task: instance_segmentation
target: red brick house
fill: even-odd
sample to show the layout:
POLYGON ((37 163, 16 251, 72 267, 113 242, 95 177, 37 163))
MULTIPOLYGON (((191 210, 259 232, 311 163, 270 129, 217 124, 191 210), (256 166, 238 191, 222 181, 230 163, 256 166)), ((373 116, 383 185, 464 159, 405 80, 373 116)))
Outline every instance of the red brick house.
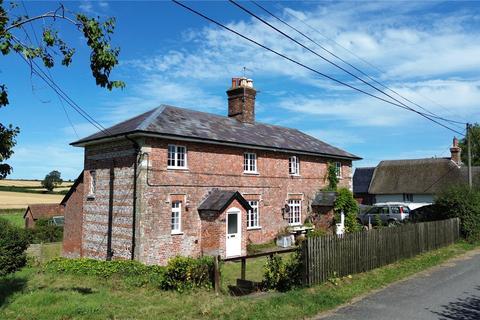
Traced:
POLYGON ((85 149, 83 180, 76 185, 78 200, 75 205, 66 204, 65 243, 64 254, 71 256, 83 256, 104 259, 135 259, 148 264, 163 264, 176 255, 194 256, 219 254, 224 257, 246 254, 246 243, 261 243, 269 241, 288 226, 299 226, 315 215, 311 205, 319 191, 327 184, 326 178, 327 164, 331 162, 337 164, 340 185, 351 188, 352 161, 361 158, 293 129, 255 122, 255 90, 250 79, 234 78, 228 92, 228 117, 164 105, 71 144, 85 149))
POLYGON ((25 228, 34 228, 35 224, 38 219, 50 219, 54 217, 60 217, 64 216, 64 207, 59 204, 33 204, 28 206, 25 212, 23 217, 25 221, 25 228))

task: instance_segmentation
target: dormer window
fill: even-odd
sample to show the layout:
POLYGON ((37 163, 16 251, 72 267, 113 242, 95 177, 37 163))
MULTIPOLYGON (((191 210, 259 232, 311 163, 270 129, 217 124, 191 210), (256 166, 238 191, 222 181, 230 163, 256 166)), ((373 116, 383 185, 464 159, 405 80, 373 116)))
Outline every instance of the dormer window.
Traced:
POLYGON ((300 174, 299 169, 299 158, 296 156, 291 156, 289 159, 289 174, 292 175, 298 175, 300 174))
POLYGON ((244 153, 244 173, 258 173, 257 168, 257 157, 255 153, 244 153))
POLYGON ((173 145, 169 145, 168 148, 168 159, 167 168, 172 169, 186 169, 187 167, 186 148, 185 146, 173 145))

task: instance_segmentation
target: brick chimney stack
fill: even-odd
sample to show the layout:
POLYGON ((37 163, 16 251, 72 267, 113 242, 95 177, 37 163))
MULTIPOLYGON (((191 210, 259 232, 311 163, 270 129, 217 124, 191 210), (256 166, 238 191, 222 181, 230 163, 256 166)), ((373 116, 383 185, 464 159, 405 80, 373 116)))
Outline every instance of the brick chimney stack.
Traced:
POLYGON ((455 136, 454 138, 452 147, 450 148, 451 156, 451 160, 457 164, 458 165, 462 164, 461 163, 461 149, 458 145, 458 140, 455 136))
POLYGON ((227 90, 228 102, 228 116, 236 119, 239 121, 249 123, 255 123, 255 103, 256 91, 253 87, 253 81, 244 77, 240 78, 232 78, 232 86, 227 90))

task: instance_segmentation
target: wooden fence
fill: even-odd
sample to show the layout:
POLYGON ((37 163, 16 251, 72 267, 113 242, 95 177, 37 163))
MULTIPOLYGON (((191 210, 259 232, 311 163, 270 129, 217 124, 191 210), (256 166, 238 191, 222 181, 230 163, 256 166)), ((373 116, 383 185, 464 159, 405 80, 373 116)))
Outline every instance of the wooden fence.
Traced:
POLYGON ((343 276, 363 272, 392 263, 398 260, 411 257, 420 253, 439 248, 453 243, 459 239, 459 218, 444 220, 403 225, 396 227, 388 227, 366 231, 347 234, 340 238, 335 235, 307 238, 302 244, 304 263, 304 283, 308 285, 319 284, 334 276, 343 276))

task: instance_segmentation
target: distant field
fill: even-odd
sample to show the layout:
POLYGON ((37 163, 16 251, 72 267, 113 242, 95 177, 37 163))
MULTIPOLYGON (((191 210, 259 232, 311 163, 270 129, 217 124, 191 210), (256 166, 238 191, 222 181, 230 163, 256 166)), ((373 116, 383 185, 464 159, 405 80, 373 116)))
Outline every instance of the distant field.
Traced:
POLYGON ((5 208, 27 208, 28 204, 47 203, 59 203, 63 199, 64 195, 34 193, 14 192, 0 191, 0 209, 5 208))
MULTIPOLYGON (((5 179, 0 181, 0 185, 1 191, 9 191, 4 189, 8 187, 21 188, 25 191, 39 192, 44 191, 48 191, 42 187, 40 180, 15 180, 5 179)), ((55 192, 62 191, 68 191, 74 182, 65 181, 58 187, 54 189, 55 192)))

